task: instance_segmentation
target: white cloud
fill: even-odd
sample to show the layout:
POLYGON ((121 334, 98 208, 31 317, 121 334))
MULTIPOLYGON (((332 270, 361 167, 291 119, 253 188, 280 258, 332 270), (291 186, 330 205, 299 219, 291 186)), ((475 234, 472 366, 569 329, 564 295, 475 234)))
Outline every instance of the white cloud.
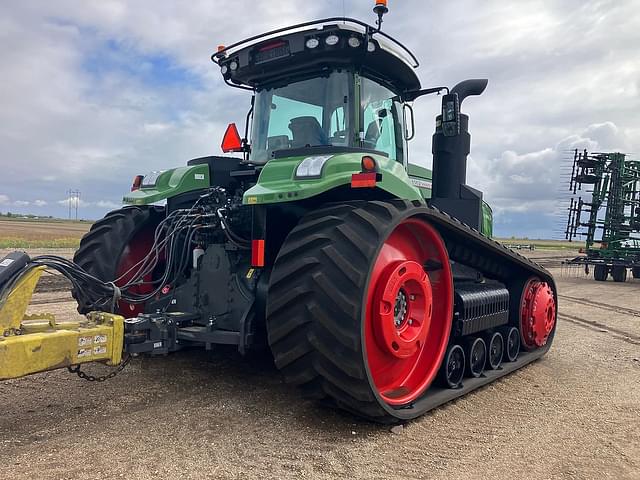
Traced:
POLYGON ((43 200, 38 199, 33 202, 33 205, 39 207, 43 207, 47 205, 49 203, 43 200))
POLYGON ((10 200, 9 196, 2 194, 0 194, 0 205, 8 204, 10 200))
POLYGON ((88 207, 92 205, 90 202, 85 201, 80 198, 74 197, 67 197, 67 198, 60 200, 57 201, 57 204, 67 207, 72 206, 70 207, 75 208, 76 206, 81 207, 88 207))
POLYGON ((148 133, 161 133, 166 131, 171 128, 171 125, 167 123, 148 123, 143 126, 144 131, 148 133))
POLYGON ((115 209, 119 208, 123 205, 122 204, 107 200, 101 200, 94 203, 98 207, 106 209, 115 209))

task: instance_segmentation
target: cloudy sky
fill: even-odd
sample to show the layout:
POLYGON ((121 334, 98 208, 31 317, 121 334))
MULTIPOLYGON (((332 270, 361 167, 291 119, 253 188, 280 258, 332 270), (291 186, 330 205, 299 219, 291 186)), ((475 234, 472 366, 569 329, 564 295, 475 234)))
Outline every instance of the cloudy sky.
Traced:
MULTIPOLYGON (((279 1, 275 2, 194 0, 188 2, 104 0, 94 2, 25 0, 0 2, 0 58, 2 65, 0 96, 0 211, 67 216, 66 190, 81 190, 80 216, 94 219, 117 207, 134 174, 181 165, 193 157, 219 153, 220 138, 228 121, 243 124, 249 97, 225 86, 209 57, 217 45, 299 21, 342 14, 373 22, 372 0, 279 1)), ((558 185, 567 151, 576 148, 604 151, 640 152, 640 17, 636 1, 457 1, 391 0, 384 28, 414 50, 422 64, 418 72, 424 86, 452 85, 465 78, 484 77, 491 79, 485 95, 467 101, 463 109, 471 116, 472 148, 467 182, 483 190, 495 213, 496 234, 548 238, 554 236, 554 214, 559 202, 558 185)), ((439 108, 437 99, 422 98, 416 101, 417 133, 410 146, 411 161, 429 166, 434 116, 439 108)))

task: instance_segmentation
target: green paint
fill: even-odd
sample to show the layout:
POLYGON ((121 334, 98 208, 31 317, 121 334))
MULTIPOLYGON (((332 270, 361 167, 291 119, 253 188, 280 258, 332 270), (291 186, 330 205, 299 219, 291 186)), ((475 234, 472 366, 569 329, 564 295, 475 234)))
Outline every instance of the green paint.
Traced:
POLYGON ((164 171, 160 173, 154 186, 143 187, 126 195, 123 199, 123 203, 134 205, 141 205, 154 203, 185 192, 206 188, 210 187, 209 168, 207 164, 182 167, 180 167, 164 171))
MULTIPOLYGON (((295 179, 295 169, 306 157, 294 157, 272 160, 267 163, 262 170, 257 184, 245 192, 243 199, 243 204, 264 204, 294 201, 309 198, 343 185, 350 185, 352 174, 360 172, 362 153, 347 153, 333 155, 324 165, 321 178, 309 179, 295 179)), ((411 185, 409 177, 404 169, 403 165, 384 156, 372 154, 378 165, 382 178, 376 187, 396 197, 411 200, 417 200, 423 198, 419 190, 411 185)), ((358 189, 354 189, 354 198, 358 198, 358 189)))
POLYGON ((480 231, 486 236, 491 238, 493 235, 492 228, 493 222, 492 209, 487 203, 483 201, 482 206, 482 221, 480 231))
POLYGON ((410 180, 413 186, 418 188, 421 193, 423 198, 427 199, 431 198, 432 192, 432 172, 428 169, 414 164, 408 163, 408 169, 410 180))

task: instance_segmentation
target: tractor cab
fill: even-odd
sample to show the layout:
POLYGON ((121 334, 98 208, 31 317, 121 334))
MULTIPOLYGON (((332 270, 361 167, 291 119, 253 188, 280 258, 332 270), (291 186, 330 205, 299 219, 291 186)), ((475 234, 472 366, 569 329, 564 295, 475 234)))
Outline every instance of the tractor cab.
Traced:
POLYGON ((379 153, 402 164, 406 163, 406 133, 403 103, 408 93, 420 91, 420 82, 413 69, 419 65, 413 54, 399 42, 375 28, 357 20, 338 18, 330 18, 273 31, 219 50, 212 58, 220 67, 224 80, 229 85, 254 91, 250 141, 245 138, 243 143, 250 163, 261 166, 271 159, 314 154, 320 155, 353 152, 379 153))

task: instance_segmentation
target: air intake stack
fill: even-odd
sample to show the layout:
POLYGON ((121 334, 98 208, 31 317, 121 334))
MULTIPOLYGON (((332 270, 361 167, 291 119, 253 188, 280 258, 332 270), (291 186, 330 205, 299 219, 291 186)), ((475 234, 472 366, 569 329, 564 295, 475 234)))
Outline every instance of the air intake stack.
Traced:
POLYGON ((483 79, 470 79, 457 84, 442 100, 442 113, 436 119, 436 130, 433 136, 432 146, 433 160, 433 189, 430 204, 447 213, 479 231, 482 223, 482 193, 466 184, 466 177, 467 157, 470 151, 471 136, 468 131, 469 116, 460 113, 460 108, 465 98, 469 96, 483 94, 489 80, 483 79))

